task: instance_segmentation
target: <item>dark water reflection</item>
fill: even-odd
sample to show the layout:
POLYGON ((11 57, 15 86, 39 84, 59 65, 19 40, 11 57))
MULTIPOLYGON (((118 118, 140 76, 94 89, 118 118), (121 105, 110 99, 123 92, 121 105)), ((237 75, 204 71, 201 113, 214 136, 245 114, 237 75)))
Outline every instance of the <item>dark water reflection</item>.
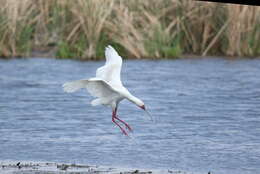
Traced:
POLYGON ((61 86, 64 82, 93 76, 97 67, 101 66, 105 62, 84 62, 67 60, 45 59, 26 59, 0 60, 0 160, 28 160, 95 164, 124 167, 132 167, 160 169, 175 169, 205 173, 209 171, 216 173, 256 173, 260 171, 260 60, 240 60, 234 61, 218 59, 213 59, 162 61, 124 61, 122 77, 124 83, 133 94, 144 100, 148 108, 156 119, 156 123, 152 123, 144 113, 135 106, 127 101, 122 102, 119 109, 119 116, 128 122, 135 129, 131 139, 127 138, 121 134, 119 129, 111 123, 111 112, 109 108, 101 107, 91 107, 89 103, 92 98, 83 90, 72 94, 63 93, 61 86))

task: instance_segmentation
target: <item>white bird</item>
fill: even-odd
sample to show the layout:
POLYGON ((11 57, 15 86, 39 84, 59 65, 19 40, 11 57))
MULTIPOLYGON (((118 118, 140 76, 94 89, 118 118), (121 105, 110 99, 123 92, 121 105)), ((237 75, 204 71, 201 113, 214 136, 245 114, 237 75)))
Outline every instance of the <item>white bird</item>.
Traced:
POLYGON ((132 131, 132 128, 124 121, 118 118, 117 111, 118 105, 121 100, 126 99, 135 104, 139 107, 144 110, 150 115, 146 110, 144 102, 131 94, 122 84, 120 76, 122 63, 122 59, 113 47, 109 45, 106 47, 105 52, 106 61, 105 65, 97 69, 96 73, 96 77, 88 79, 77 80, 63 84, 64 91, 69 93, 74 92, 82 88, 86 88, 89 93, 97 99, 91 100, 91 106, 102 105, 110 106, 112 109, 112 122, 116 124, 121 130, 123 134, 128 135, 127 131, 117 122, 117 120, 123 124, 124 124, 127 130, 132 131))

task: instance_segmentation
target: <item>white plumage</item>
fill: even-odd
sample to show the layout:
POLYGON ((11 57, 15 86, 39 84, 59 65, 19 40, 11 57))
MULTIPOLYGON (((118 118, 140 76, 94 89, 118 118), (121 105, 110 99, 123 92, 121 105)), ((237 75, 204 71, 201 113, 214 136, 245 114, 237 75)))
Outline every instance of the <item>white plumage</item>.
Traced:
POLYGON ((102 104, 103 105, 111 106, 112 110, 112 120, 121 130, 125 135, 128 135, 126 131, 117 121, 118 121, 125 125, 126 129, 132 132, 132 129, 127 123, 117 117, 117 108, 120 101, 124 99, 127 99, 138 106, 144 110, 146 110, 143 101, 132 95, 122 84, 120 76, 121 72, 122 63, 122 59, 111 45, 106 47, 105 52, 106 61, 105 65, 97 69, 96 73, 96 77, 88 79, 77 80, 63 84, 64 91, 69 93, 74 92, 82 88, 86 88, 89 93, 97 99, 92 100, 91 103, 94 106, 102 104))

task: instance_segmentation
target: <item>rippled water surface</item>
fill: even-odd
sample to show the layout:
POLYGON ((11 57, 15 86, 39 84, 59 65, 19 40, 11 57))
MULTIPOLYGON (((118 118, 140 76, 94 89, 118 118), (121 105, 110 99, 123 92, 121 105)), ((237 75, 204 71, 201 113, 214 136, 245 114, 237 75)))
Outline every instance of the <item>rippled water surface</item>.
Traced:
POLYGON ((219 59, 171 60, 152 61, 144 60, 135 61, 129 60, 124 62, 122 72, 122 79, 125 86, 136 96, 142 99, 156 120, 153 124, 142 110, 126 100, 120 103, 119 110, 119 117, 131 125, 134 131, 129 138, 121 134, 120 130, 111 121, 111 109, 103 106, 92 107, 89 102, 93 99, 84 89, 72 94, 64 93, 61 86, 64 82, 79 79, 93 77, 96 69, 104 64, 104 61, 90 62, 36 58, 34 59, 22 59, 0 60, 0 160, 27 160, 78 163, 105 165, 116 167, 132 167, 158 169, 176 169, 180 170, 205 173, 209 171, 220 174, 229 173, 243 174, 260 172, 260 60, 239 60, 235 61, 219 59))

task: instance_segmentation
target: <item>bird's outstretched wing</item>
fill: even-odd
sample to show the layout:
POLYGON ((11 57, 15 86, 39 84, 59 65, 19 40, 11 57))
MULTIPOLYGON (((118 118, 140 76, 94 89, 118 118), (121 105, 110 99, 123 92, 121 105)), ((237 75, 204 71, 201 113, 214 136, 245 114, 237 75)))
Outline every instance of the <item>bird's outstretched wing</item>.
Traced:
POLYGON ((98 78, 93 78, 89 79, 86 79, 78 80, 70 82, 63 84, 63 88, 65 92, 71 93, 76 91, 82 88, 86 88, 88 91, 93 97, 104 98, 108 97, 115 94, 118 94, 118 92, 114 89, 107 83, 103 80, 98 78))
POLYGON ((109 46, 106 47, 105 52, 106 61, 105 65, 97 69, 96 73, 96 77, 99 78, 100 78, 105 81, 109 84, 113 86, 122 86, 120 75, 121 71, 122 62, 122 58, 121 58, 113 47, 109 45, 109 46))

